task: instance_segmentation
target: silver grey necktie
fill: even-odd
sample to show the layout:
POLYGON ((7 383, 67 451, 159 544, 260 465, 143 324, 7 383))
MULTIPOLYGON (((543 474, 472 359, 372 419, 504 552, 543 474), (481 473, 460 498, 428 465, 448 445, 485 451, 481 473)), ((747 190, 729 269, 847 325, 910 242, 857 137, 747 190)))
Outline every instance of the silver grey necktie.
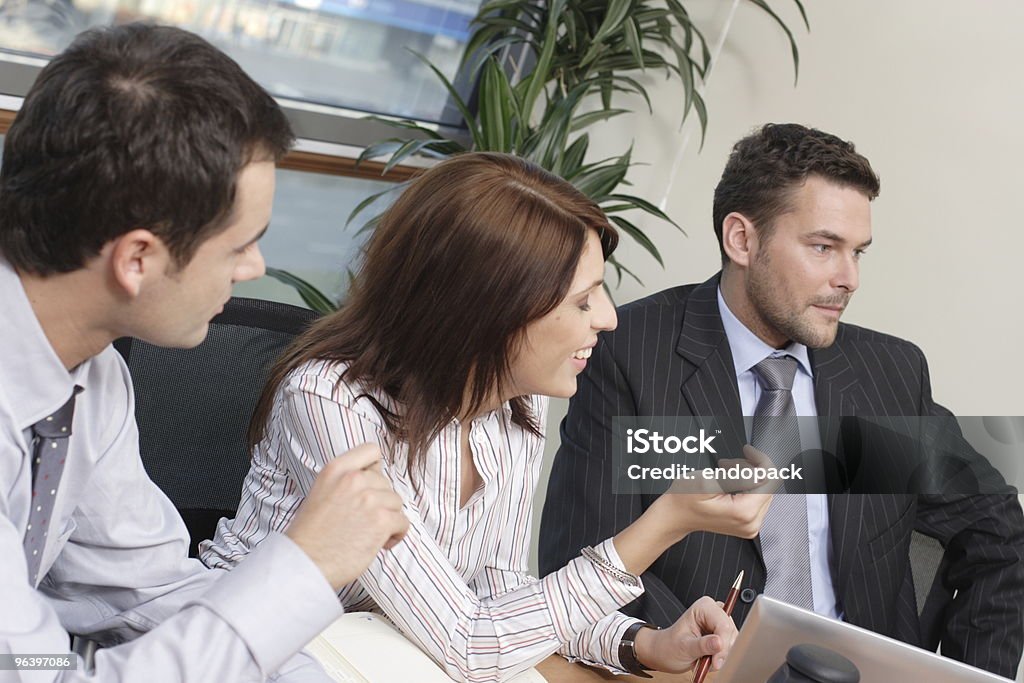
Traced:
MULTIPOLYGON (((807 509, 806 495, 779 490, 775 495, 767 513, 760 535, 762 552, 767 572, 765 594, 803 608, 813 610, 813 597, 810 570, 807 509)), ((798 361, 790 356, 764 359, 753 368, 763 391, 755 410, 750 444, 768 455, 778 467, 786 466, 800 451, 800 437, 792 391, 798 361)))
POLYGON ((32 428, 36 438, 31 466, 33 483, 31 509, 23 545, 28 567, 29 579, 33 585, 37 583, 39 570, 52 516, 56 496, 66 459, 74 409, 75 395, 70 398, 58 411, 34 424, 32 428))

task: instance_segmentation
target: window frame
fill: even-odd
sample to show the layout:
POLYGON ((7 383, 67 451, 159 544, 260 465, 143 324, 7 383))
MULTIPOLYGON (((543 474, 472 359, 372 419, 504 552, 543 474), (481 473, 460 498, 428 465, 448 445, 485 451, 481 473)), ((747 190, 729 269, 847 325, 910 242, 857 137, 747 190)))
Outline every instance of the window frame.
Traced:
MULTIPOLYGON (((296 146, 278 165, 282 169, 388 181, 398 183, 406 181, 423 168, 432 165, 432 161, 425 158, 414 158, 383 173, 386 161, 356 161, 363 149, 383 139, 399 136, 416 139, 425 139, 425 134, 409 129, 397 130, 361 111, 279 97, 274 97, 287 117, 297 138, 296 146)), ((41 70, 49 62, 46 58, 22 55, 15 52, 0 51, 0 135, 6 133, 24 98, 41 70)), ((419 122, 423 126, 434 130, 468 147, 472 141, 466 128, 419 122)), ((379 119, 402 120, 402 117, 374 114, 379 119)))

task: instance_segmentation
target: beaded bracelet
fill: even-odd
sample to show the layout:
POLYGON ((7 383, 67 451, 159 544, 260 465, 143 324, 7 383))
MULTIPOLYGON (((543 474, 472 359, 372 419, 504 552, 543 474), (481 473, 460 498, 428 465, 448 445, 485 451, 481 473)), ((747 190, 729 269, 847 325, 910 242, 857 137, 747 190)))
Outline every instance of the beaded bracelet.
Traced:
POLYGON ((601 571, 611 576, 621 583, 635 588, 640 587, 641 583, 638 577, 624 570, 617 567, 598 553, 593 547, 588 546, 581 549, 581 556, 588 560, 597 568, 601 571))

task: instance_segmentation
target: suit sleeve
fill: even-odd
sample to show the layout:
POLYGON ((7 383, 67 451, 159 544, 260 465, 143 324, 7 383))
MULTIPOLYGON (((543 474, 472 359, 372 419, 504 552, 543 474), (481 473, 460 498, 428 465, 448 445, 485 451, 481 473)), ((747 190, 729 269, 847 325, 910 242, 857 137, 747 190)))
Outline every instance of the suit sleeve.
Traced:
MULTIPOLYGON (((636 403, 629 385, 612 353, 606 338, 602 336, 585 371, 578 376, 578 388, 560 428, 560 444, 551 471, 541 523, 539 543, 539 569, 542 576, 556 571, 578 556, 583 547, 596 544, 613 536, 637 519, 647 506, 642 495, 613 493, 612 417, 637 415, 636 403)), ((649 570, 642 575, 645 593, 620 611, 637 618, 664 626, 672 625, 686 608, 657 575, 649 570)))
MULTIPOLYGON (((946 551, 936 579, 936 587, 953 599, 935 616, 943 655, 1009 678, 1015 677, 1024 644, 1024 517, 1018 497, 1013 494, 968 495, 955 493, 940 495, 922 495, 918 497, 917 530, 940 541, 946 551)), ((952 415, 946 408, 933 402, 927 363, 922 353, 915 346, 922 371, 922 394, 921 415, 935 419, 954 433, 942 435, 944 441, 957 441, 957 449, 972 455, 984 476, 998 476, 961 436, 952 415)), ((922 622, 928 620, 927 607, 922 622)))

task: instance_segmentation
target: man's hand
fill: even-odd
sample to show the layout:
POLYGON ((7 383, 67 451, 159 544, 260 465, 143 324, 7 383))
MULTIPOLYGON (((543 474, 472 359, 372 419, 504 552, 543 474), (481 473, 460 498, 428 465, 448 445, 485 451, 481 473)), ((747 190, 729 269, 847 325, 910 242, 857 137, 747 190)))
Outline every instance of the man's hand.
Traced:
POLYGON ((408 528, 408 520, 402 511, 402 501, 380 471, 380 451, 376 445, 363 444, 335 458, 323 468, 285 533, 313 560, 336 591, 355 580, 366 568, 383 546, 388 549, 401 540, 408 528))
POLYGON ((635 643, 637 657, 642 665, 659 671, 675 673, 684 672, 692 668, 701 656, 712 655, 712 666, 714 670, 720 669, 738 634, 733 618, 726 615, 721 605, 705 595, 697 601, 669 628, 658 631, 645 628, 637 633, 635 643))
MULTIPOLYGON (((723 492, 722 482, 698 477, 691 480, 677 480, 645 510, 639 518, 614 537, 615 548, 626 570, 637 575, 641 574, 667 549, 693 532, 704 531, 745 538, 753 538, 759 533, 771 500, 775 484, 761 480, 738 480, 729 482, 728 492, 723 492)), ((770 467, 772 462, 763 454, 750 446, 744 446, 745 459, 720 461, 720 465, 727 467, 733 464, 770 467)))
MULTIPOLYGON (((771 500, 771 492, 777 488, 777 482, 751 479, 726 480, 706 479, 700 476, 692 480, 678 480, 651 505, 651 510, 657 509, 668 532, 677 536, 676 540, 694 531, 705 531, 744 538, 752 538, 758 534, 771 500)), ((720 460, 719 467, 725 469, 734 464, 768 469, 774 467, 770 459, 763 453, 748 445, 743 448, 745 459, 720 460)))

